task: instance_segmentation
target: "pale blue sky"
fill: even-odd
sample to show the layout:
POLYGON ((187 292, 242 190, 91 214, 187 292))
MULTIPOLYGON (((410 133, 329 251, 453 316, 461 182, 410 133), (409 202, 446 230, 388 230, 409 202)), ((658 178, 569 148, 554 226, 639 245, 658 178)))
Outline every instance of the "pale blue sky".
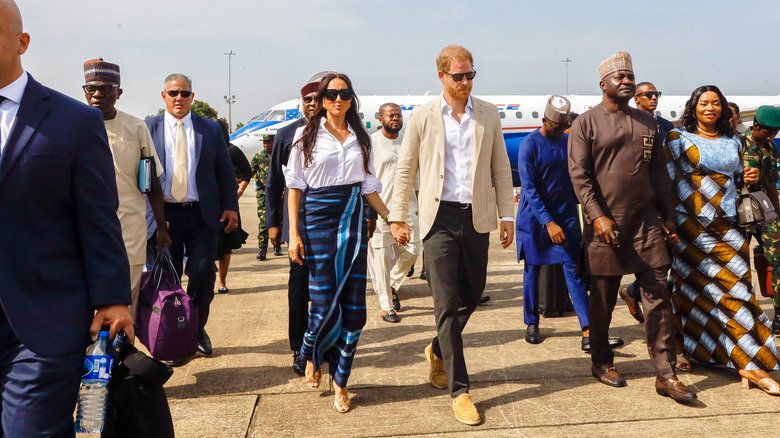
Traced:
POLYGON ((780 94, 776 28, 780 10, 778 1, 655 1, 651 2, 569 1, 354 0, 307 1, 225 0, 152 1, 18 0, 32 42, 22 62, 37 80, 82 101, 83 61, 97 56, 121 65, 124 94, 117 107, 141 118, 163 107, 160 94, 165 75, 178 71, 193 78, 196 98, 208 102, 227 118, 228 109, 223 97, 227 93, 228 61, 224 53, 232 50, 238 54, 233 57, 233 122, 244 122, 274 104, 295 97, 308 76, 325 68, 345 72, 352 78, 357 94, 421 94, 428 90, 437 93, 442 89, 436 76, 435 57, 446 44, 464 44, 473 54, 478 75, 474 83, 474 94, 544 94, 564 92, 564 57, 572 58, 569 70, 569 91, 573 94, 599 94, 597 64, 609 55, 624 49, 632 54, 637 80, 651 80, 666 94, 689 94, 694 87, 710 82, 721 87, 725 94, 780 94))

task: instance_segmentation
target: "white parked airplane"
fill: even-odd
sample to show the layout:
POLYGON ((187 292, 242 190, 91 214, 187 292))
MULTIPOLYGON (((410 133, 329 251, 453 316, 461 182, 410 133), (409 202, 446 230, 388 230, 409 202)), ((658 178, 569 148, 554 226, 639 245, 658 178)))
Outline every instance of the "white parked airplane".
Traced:
MULTIPOLYGON (((475 96, 497 105, 500 114, 507 151, 511 164, 515 187, 520 185, 517 167, 518 147, 524 137, 541 126, 543 114, 549 95, 526 96, 512 95, 494 96, 475 96)), ((262 149, 262 134, 272 134, 300 118, 300 99, 291 99, 274 106, 255 117, 244 126, 231 135, 231 142, 243 150, 249 160, 262 149)), ((378 108, 384 103, 393 102, 401 106, 404 116, 407 120, 414 108, 439 96, 437 95, 391 95, 359 96, 361 118, 366 128, 372 132, 380 127, 378 120, 378 108)), ((732 96, 727 98, 740 106, 743 125, 742 130, 751 124, 756 109, 762 105, 771 105, 780 106, 780 95, 776 96, 732 96)), ((656 114, 674 122, 680 118, 689 96, 670 96, 664 95, 660 98, 656 114)), ((566 96, 572 104, 571 111, 581 114, 602 101, 602 95, 570 95, 566 96)))

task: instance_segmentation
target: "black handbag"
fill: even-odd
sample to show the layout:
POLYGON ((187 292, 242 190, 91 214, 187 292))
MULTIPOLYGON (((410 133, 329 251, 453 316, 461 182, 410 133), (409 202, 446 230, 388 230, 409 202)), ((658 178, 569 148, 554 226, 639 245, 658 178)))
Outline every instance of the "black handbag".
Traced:
POLYGON ((768 196, 763 191, 753 191, 755 192, 744 193, 739 195, 737 201, 737 217, 739 225, 745 227, 753 225, 761 225, 766 223, 770 223, 777 220, 777 214, 768 196))
POLYGON ((175 438, 170 410, 163 385, 173 374, 172 367, 151 358, 130 345, 120 363, 114 366, 109 387, 109 399, 103 432, 100 438, 175 438))

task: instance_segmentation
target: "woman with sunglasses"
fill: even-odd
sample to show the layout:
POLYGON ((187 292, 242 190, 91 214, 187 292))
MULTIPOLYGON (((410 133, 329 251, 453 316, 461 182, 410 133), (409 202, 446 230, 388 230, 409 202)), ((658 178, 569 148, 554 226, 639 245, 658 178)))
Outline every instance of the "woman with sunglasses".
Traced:
POLYGON ((749 246, 745 232, 737 224, 737 193, 743 177, 742 143, 734 137, 735 133, 730 125, 731 111, 724 96, 717 87, 709 85, 696 88, 687 103, 681 120, 683 126, 669 132, 665 151, 670 175, 675 187, 675 199, 677 234, 679 241, 672 246, 674 257, 670 276, 677 329, 684 355, 702 362, 722 365, 739 370, 745 388, 751 382, 770 394, 780 395, 780 387, 766 371, 779 369, 775 341, 769 325, 769 320, 757 303, 751 281, 749 246))
POLYGON ((357 343, 366 320, 365 306, 367 230, 364 212, 364 199, 385 221, 389 213, 378 194, 382 183, 375 177, 370 137, 363 127, 358 114, 358 103, 348 76, 333 72, 323 77, 317 92, 314 115, 304 127, 297 129, 285 174, 289 191, 289 254, 293 262, 300 263, 303 258, 308 260, 311 303, 308 329, 305 334, 301 354, 307 361, 305 376, 307 385, 313 389, 319 388, 322 364, 327 361, 335 390, 334 406, 337 412, 344 413, 350 409, 347 384, 357 343), (298 227, 299 208, 302 203, 304 229, 298 227))

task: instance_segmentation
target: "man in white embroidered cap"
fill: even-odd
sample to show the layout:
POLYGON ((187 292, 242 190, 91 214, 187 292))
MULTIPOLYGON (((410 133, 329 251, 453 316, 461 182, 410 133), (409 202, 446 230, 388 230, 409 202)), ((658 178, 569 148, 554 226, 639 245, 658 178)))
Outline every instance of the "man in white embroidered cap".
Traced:
POLYGON ((576 119, 571 128, 568 146, 569 171, 575 192, 582 206, 585 223, 583 232, 584 256, 580 268, 587 269, 591 277, 591 292, 589 308, 592 373, 601 382, 618 388, 627 384, 614 367, 614 355, 608 343, 609 325, 623 275, 634 274, 642 294, 648 350, 656 373, 656 392, 679 401, 696 399, 696 394, 675 377, 675 343, 670 291, 666 284, 668 268, 671 263, 659 214, 670 233, 668 237, 671 242, 676 242, 671 182, 668 175, 656 123, 651 115, 628 106, 636 90, 631 58, 627 52, 619 52, 600 64, 600 85, 603 95, 602 102, 576 119))

